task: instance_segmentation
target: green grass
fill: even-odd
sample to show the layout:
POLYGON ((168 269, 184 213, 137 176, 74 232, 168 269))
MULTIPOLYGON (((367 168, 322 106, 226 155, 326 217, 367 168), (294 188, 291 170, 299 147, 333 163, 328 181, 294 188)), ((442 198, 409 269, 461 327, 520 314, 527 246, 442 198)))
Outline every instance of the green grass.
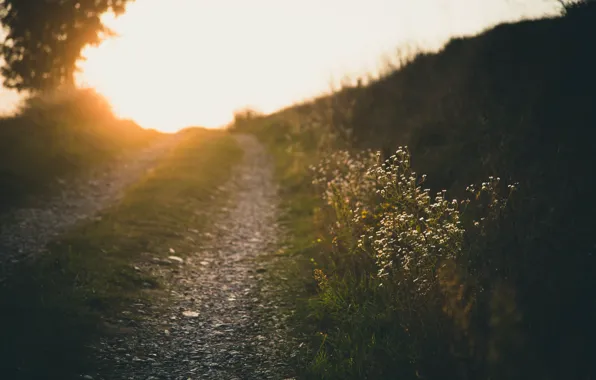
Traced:
POLYGON ((24 103, 19 111, 13 116, 0 118, 0 213, 27 202, 30 197, 45 193, 54 189, 58 179, 64 180, 106 164, 125 154, 134 152, 149 145, 165 135, 156 131, 143 129, 132 121, 118 119, 104 99, 89 89, 32 98, 24 103))
POLYGON ((114 316, 139 300, 146 302, 163 296, 160 283, 149 275, 134 269, 134 264, 156 257, 167 257, 172 247, 180 257, 194 250, 195 244, 184 237, 195 234, 186 231, 190 228, 201 231, 212 221, 217 207, 225 201, 227 195, 216 189, 230 177, 232 167, 241 157, 241 151, 230 135, 220 131, 192 129, 181 132, 185 135, 182 144, 165 158, 158 167, 130 189, 122 201, 101 214, 101 220, 86 222, 52 244, 49 252, 35 262, 20 266, 11 278, 0 287, 0 322, 1 326, 0 373, 6 379, 64 379, 76 372, 81 372, 90 364, 85 347, 101 334, 107 333, 103 318, 114 316))

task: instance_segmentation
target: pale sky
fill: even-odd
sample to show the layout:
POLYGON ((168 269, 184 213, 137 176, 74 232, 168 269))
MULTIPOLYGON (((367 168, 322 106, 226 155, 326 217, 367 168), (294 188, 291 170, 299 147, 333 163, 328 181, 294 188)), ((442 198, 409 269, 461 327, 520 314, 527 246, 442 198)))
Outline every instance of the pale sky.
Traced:
MULTIPOLYGON (((241 0, 135 0, 124 15, 116 19, 106 18, 119 37, 109 39, 96 48, 89 48, 83 53, 88 59, 80 64, 79 84, 95 87, 111 101, 118 115, 133 119, 143 126, 172 132, 189 125, 217 127, 230 122, 234 110, 249 105, 267 113, 328 90, 331 78, 338 79, 345 74, 361 74, 378 69, 382 55, 389 55, 398 47, 408 43, 430 48, 437 48, 451 36, 472 34, 501 21, 540 16, 553 11, 556 1, 542 0, 241 0)), ((4 90, 0 92, 0 111, 10 110, 14 103, 15 95, 4 90)))

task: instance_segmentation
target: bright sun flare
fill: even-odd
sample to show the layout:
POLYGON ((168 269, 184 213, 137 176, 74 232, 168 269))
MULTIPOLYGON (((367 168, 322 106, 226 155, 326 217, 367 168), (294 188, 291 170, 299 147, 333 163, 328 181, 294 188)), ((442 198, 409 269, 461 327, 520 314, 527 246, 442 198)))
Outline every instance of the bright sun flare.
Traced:
POLYGON ((543 0, 526 0, 518 3, 504 0, 481 2, 474 0, 325 0, 280 1, 276 0, 222 0, 210 2, 197 0, 138 0, 129 6, 126 14, 117 18, 106 16, 105 21, 119 36, 105 41, 100 46, 86 49, 77 80, 79 84, 93 87, 109 99, 119 116, 133 119, 144 127, 173 131, 192 125, 218 127, 230 122, 234 110, 246 106, 253 106, 264 112, 269 112, 326 90, 332 78, 338 79, 344 74, 357 74, 375 69, 382 55, 407 42, 434 47, 453 34, 470 33, 504 19, 514 19, 526 14, 540 15, 547 11, 543 0))

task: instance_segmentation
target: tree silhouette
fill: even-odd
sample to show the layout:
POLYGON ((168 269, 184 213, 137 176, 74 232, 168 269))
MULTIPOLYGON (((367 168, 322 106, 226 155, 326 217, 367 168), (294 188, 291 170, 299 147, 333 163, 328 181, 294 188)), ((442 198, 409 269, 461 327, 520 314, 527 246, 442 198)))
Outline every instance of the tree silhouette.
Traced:
POLYGON ((134 0, 0 0, 0 21, 8 34, 2 44, 0 53, 6 62, 1 71, 4 77, 4 85, 9 88, 38 92, 73 85, 75 69, 82 50, 86 45, 99 43, 103 36, 110 34, 109 29, 101 22, 100 15, 111 10, 117 14, 124 12, 126 3, 134 0))

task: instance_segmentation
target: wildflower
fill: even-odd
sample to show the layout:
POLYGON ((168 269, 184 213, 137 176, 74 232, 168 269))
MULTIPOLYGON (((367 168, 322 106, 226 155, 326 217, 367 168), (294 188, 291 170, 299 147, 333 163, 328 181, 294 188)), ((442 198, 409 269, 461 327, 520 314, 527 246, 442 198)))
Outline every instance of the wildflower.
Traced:
MULTIPOLYGON (((432 196, 429 189, 422 188, 426 175, 418 177, 410 165, 410 157, 407 147, 400 147, 387 161, 379 162, 380 153, 368 151, 356 155, 343 150, 335 153, 321 163, 317 170, 315 182, 320 186, 324 198, 336 217, 329 225, 334 235, 333 242, 338 243, 338 236, 355 236, 354 248, 365 250, 375 258, 378 271, 377 276, 384 281, 412 281, 416 279, 416 285, 423 294, 436 282, 436 268, 447 259, 455 259, 461 254, 464 232, 460 218, 460 209, 470 203, 470 199, 461 200, 448 199, 446 190, 442 190, 432 196)), ((492 177, 481 185, 481 191, 493 192, 499 179, 492 177)), ((470 184, 465 190, 476 196, 480 195, 475 186, 470 184)), ((322 279, 322 274, 316 274, 322 279)))
POLYGON ((363 210, 361 213, 361 217, 362 219, 366 219, 368 215, 368 211, 367 210, 363 210))

